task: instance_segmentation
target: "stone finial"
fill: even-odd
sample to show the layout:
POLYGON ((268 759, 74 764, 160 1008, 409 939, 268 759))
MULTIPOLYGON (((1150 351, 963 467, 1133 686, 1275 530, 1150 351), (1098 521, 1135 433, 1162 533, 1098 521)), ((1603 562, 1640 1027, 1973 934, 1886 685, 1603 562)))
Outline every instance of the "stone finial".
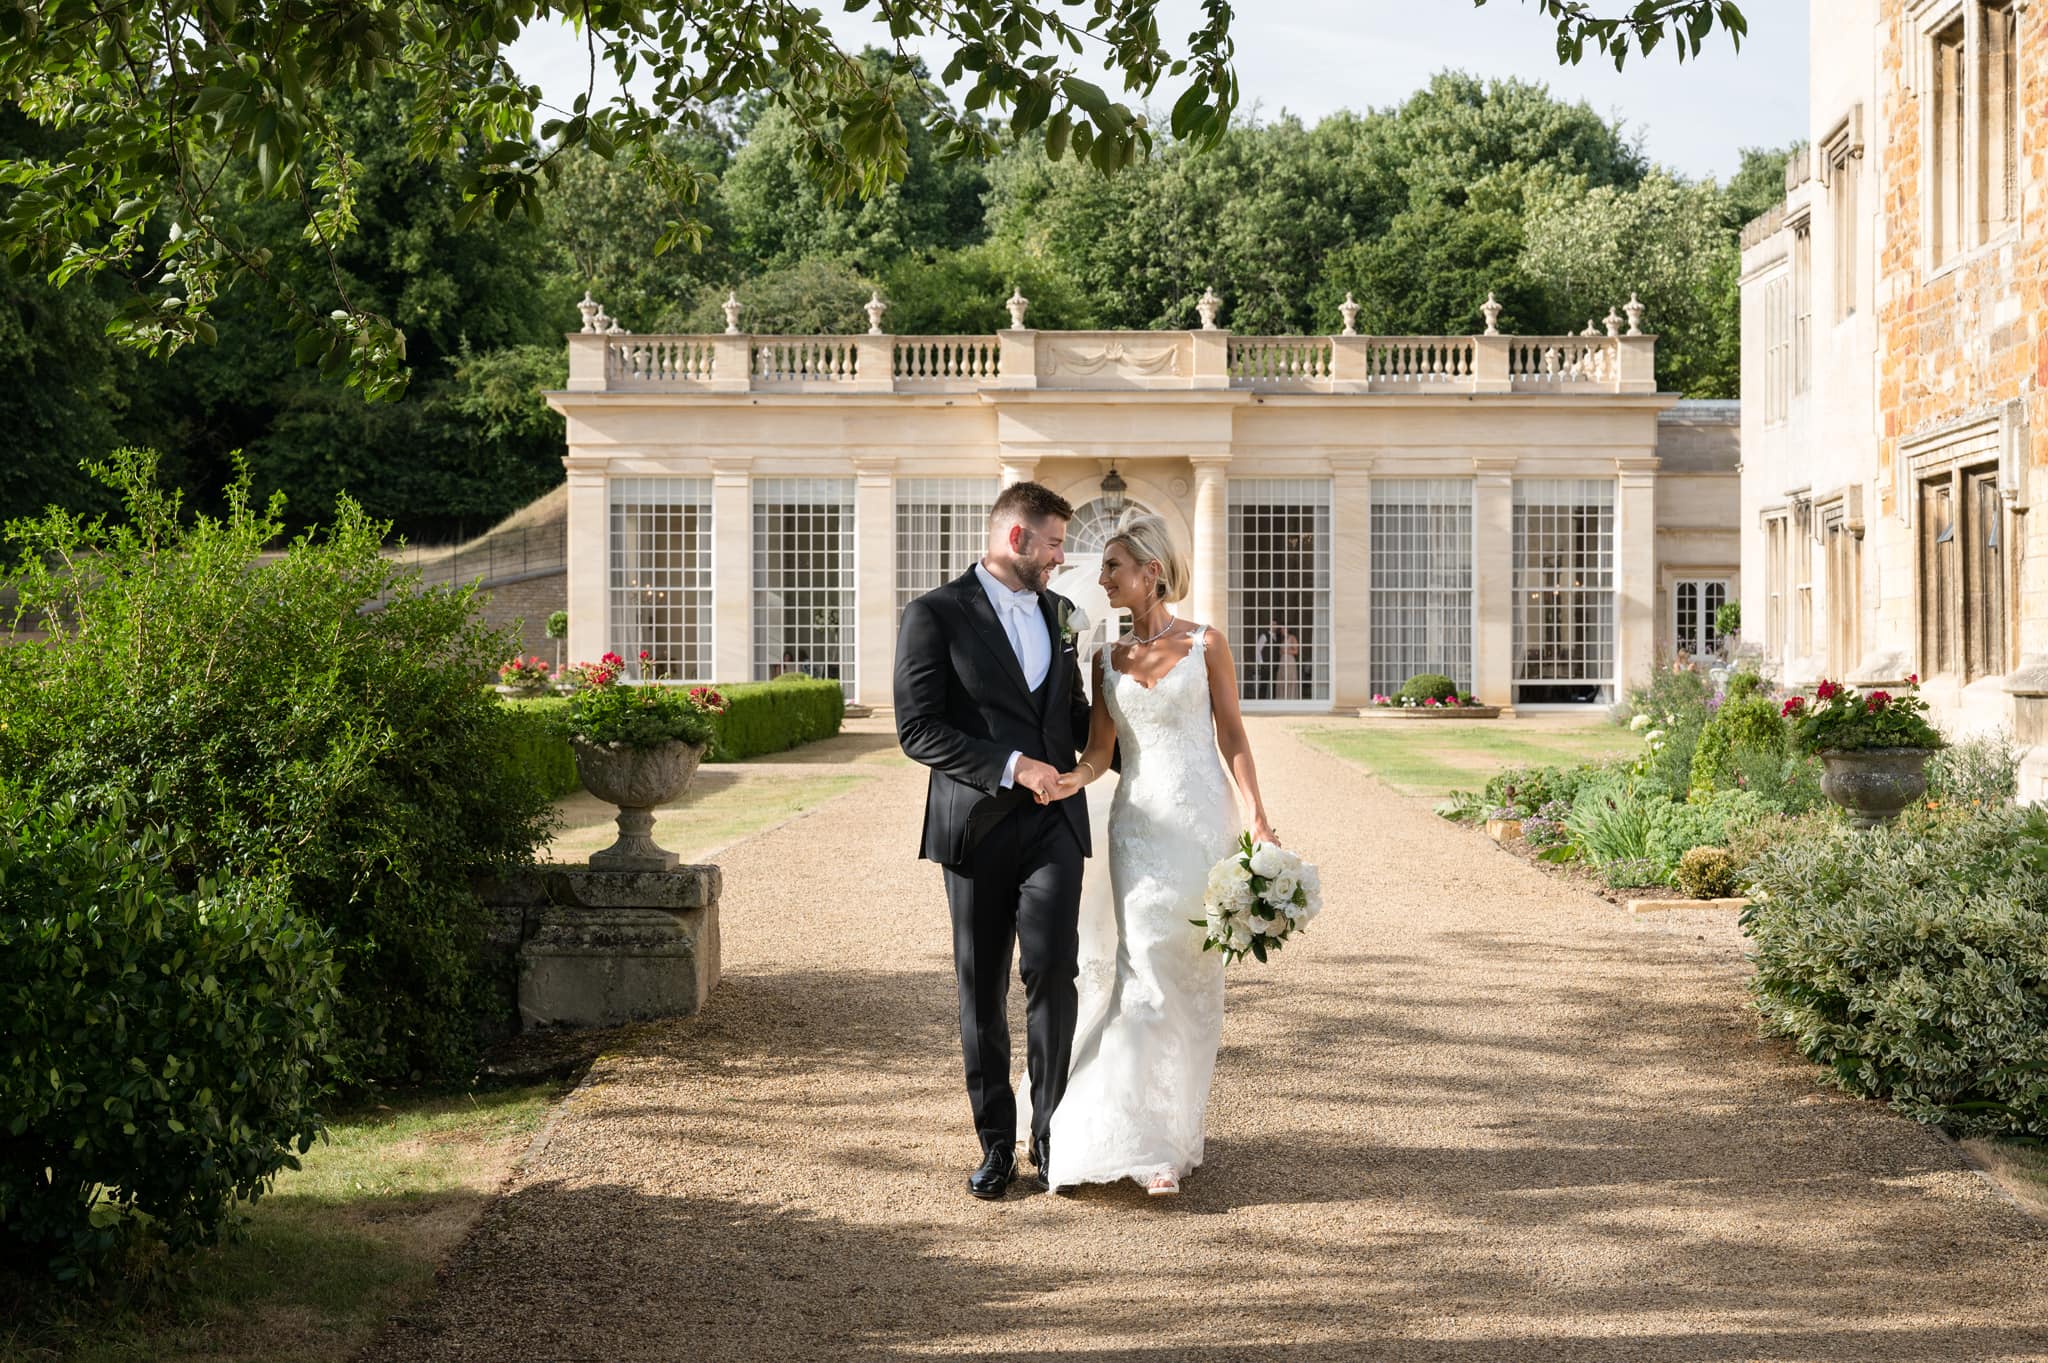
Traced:
POLYGON ((1503 308, 1496 298, 1494 292, 1490 290, 1487 300, 1480 309, 1485 320, 1484 334, 1490 336, 1498 335, 1497 323, 1503 308))
POLYGON ((599 305, 589 319, 588 328, 593 332, 601 334, 609 333, 617 325, 614 319, 599 305))
POLYGON ((871 297, 863 309, 869 320, 868 335, 883 335, 881 322, 888 305, 880 299, 878 291, 871 291, 871 297))
POLYGON ((1600 334, 1599 329, 1590 317, 1585 327, 1580 336, 1589 338, 1596 337, 1600 334))
POLYGON ((607 335, 631 335, 630 331, 622 326, 616 318, 609 319, 609 324, 605 329, 607 335))
POLYGON ((597 333, 600 329, 595 324, 594 319, 603 309, 593 298, 588 288, 581 301, 576 305, 582 317, 581 333, 586 334, 597 333))
POLYGON ((1356 336, 1356 321, 1360 308, 1351 293, 1347 291, 1346 297, 1339 310, 1343 318, 1343 336, 1356 336))
POLYGON ((1013 287, 1013 293, 1005 304, 1011 316, 1011 330, 1024 330, 1024 318, 1030 302, 1021 293, 1020 289, 1013 287))
POLYGON ((1197 302, 1197 309, 1201 322, 1201 330, 1216 330, 1216 314, 1223 300, 1214 292, 1213 288, 1205 288, 1204 294, 1197 302))
POLYGON ((729 290, 728 297, 721 306, 726 319, 725 333, 730 335, 739 333, 738 320, 742 306, 736 296, 736 291, 729 290))
POLYGON ((1622 318, 1616 309, 1611 307, 1603 322, 1608 338, 1616 338, 1621 334, 1622 318))
POLYGON ((1642 335, 1640 324, 1646 309, 1633 290, 1629 299, 1623 310, 1627 315, 1628 321, 1627 335, 1634 336, 1642 335))

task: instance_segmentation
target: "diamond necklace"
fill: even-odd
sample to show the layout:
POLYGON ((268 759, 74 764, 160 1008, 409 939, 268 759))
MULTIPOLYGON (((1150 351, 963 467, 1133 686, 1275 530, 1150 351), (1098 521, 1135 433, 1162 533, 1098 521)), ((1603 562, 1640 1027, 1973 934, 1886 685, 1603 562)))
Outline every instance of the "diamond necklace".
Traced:
POLYGON ((1136 644, 1149 644, 1164 636, 1177 622, 1175 616, 1169 613, 1166 625, 1152 635, 1144 636, 1137 634, 1135 624, 1132 633, 1132 641, 1136 644))

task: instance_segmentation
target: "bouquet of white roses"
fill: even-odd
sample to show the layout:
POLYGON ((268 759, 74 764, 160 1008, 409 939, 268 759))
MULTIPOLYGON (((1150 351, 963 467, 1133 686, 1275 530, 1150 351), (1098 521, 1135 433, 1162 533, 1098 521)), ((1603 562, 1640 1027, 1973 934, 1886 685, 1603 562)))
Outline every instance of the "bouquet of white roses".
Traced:
POLYGON ((1249 954, 1262 962, 1319 913, 1322 904, 1317 868, 1273 843, 1257 842, 1247 833, 1242 835, 1237 850, 1211 868, 1204 897, 1205 919, 1189 921, 1206 930, 1204 950, 1219 949, 1233 962, 1249 954))

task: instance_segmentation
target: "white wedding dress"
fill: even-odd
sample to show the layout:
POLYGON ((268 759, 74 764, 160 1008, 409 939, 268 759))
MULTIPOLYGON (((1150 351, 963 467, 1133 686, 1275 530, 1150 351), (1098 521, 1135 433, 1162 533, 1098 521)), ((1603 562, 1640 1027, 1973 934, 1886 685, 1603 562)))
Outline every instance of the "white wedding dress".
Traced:
POLYGON ((1151 688, 1115 670, 1105 651, 1103 681, 1120 742, 1122 770, 1107 820, 1109 863, 1115 930, 1113 969, 1086 960, 1090 925, 1084 921, 1079 1031, 1067 1088, 1050 1124, 1051 1182, 1055 1187, 1149 1177, 1167 1168, 1183 1176, 1202 1162, 1204 1117, 1223 1022, 1224 957, 1203 950, 1202 903, 1208 872, 1234 845, 1240 832, 1238 810, 1216 746, 1203 630, 1189 653, 1151 688))

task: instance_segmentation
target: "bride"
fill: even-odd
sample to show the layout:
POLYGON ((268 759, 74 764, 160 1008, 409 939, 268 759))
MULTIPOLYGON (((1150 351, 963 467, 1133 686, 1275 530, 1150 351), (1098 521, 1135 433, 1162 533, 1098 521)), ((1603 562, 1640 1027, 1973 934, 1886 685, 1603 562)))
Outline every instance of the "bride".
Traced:
POLYGON ((1223 956, 1203 950, 1203 893, 1211 866, 1230 853, 1247 821, 1256 839, 1276 842, 1260 796, 1227 643, 1218 630, 1178 618, 1168 604, 1188 596, 1189 569, 1159 516, 1126 515, 1104 549, 1099 581, 1113 607, 1131 612, 1133 632, 1097 654, 1089 742, 1074 770, 1061 777, 1055 799, 1074 793, 1100 776, 1120 743, 1121 775, 1109 816, 1109 858, 1118 940, 1106 1014, 1076 1045, 1066 1092, 1051 1118, 1046 1179, 1053 1189, 1132 1177, 1152 1195, 1172 1195, 1203 1157, 1203 1120, 1221 1032, 1224 999, 1223 956), (1238 790, 1235 802, 1224 774, 1226 764, 1238 790))

